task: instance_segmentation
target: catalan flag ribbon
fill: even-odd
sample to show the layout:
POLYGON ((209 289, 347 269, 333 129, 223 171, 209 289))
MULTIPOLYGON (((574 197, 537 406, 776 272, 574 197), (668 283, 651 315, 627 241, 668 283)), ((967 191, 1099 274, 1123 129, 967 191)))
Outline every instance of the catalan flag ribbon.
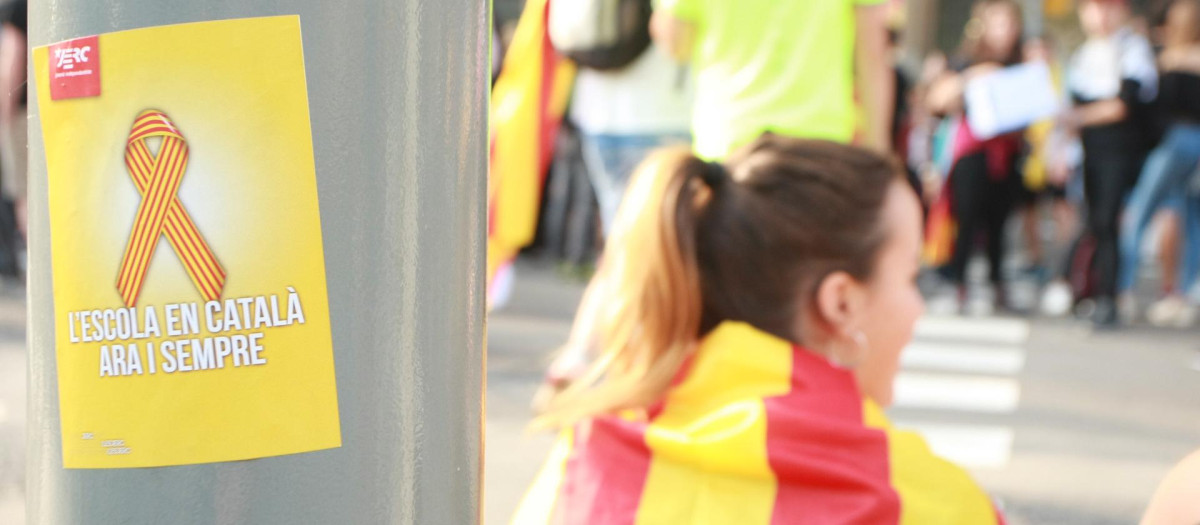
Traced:
POLYGON ((639 416, 594 418, 564 433, 512 521, 519 525, 729 524, 998 525, 1004 522, 985 493, 959 468, 933 455, 919 436, 892 428, 877 405, 861 397, 852 373, 835 367, 818 355, 740 323, 724 323, 708 336, 664 401, 639 416))
POLYGON ((128 137, 125 152, 125 162, 133 183, 143 198, 138 208, 124 255, 117 281, 117 289, 127 306, 135 306, 160 235, 165 234, 172 248, 183 264, 192 281, 205 300, 214 300, 221 296, 226 276, 225 272, 178 198, 177 193, 187 165, 189 149, 185 139, 167 115, 157 110, 147 110, 138 115, 128 137), (156 152, 151 152, 147 140, 156 137, 162 140, 156 152))

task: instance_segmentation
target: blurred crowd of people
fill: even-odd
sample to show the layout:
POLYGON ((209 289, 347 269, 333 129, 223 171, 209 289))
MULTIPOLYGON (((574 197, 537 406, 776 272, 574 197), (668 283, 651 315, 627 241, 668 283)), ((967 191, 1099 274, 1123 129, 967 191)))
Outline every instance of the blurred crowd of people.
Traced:
MULTIPOLYGON (((1136 14, 1125 0, 1080 0, 1077 10, 1083 43, 1068 48, 1056 34, 1027 32, 1021 5, 1014 0, 976 1, 956 51, 931 53, 911 72, 893 64, 903 32, 895 3, 866 2, 851 15, 840 6, 707 7, 703 15, 688 1, 661 1, 652 16, 648 0, 639 15, 647 29, 617 63, 596 63, 565 50, 578 68, 543 199, 538 245, 559 257, 566 274, 589 276, 635 166, 655 147, 690 143, 701 158, 720 159, 763 132, 856 143, 899 156, 920 190, 928 218, 925 261, 937 277, 927 290, 951 310, 966 311, 968 304, 985 304, 985 311, 1079 315, 1107 328, 1144 318, 1159 326, 1190 326, 1198 319, 1200 292, 1195 285, 1200 258, 1200 213, 1194 205, 1200 100, 1200 11, 1192 1, 1162 1, 1136 14), (1059 110, 997 134, 973 131, 968 86, 1008 69, 1041 63, 1049 73, 1059 110), (1141 258, 1153 252, 1160 290, 1149 304, 1138 290, 1141 258), (967 269, 977 251, 987 258, 989 287, 968 286, 967 269), (1008 292, 1015 277, 1037 285, 1040 299, 1017 304, 1008 292)), ((559 47, 579 46, 580 30, 555 37, 553 17, 549 18, 549 41, 559 47)))
MULTIPOLYGON (((972 251, 981 244, 986 250, 995 307, 1010 308, 1002 268, 1007 253, 1005 227, 1011 217, 1022 219, 1027 267, 1047 286, 1041 306, 1046 313, 1062 314, 1072 307, 1104 328, 1132 322, 1140 315, 1136 291, 1139 261, 1151 218, 1163 214, 1162 227, 1158 229, 1162 295, 1147 311, 1148 320, 1157 325, 1189 326, 1196 320, 1195 267, 1200 258, 1196 245, 1185 240, 1200 235, 1200 226, 1192 216, 1197 158, 1195 129, 1200 120, 1200 67, 1200 4, 1186 0, 1167 2, 1142 18, 1135 18, 1127 2, 1116 0, 1081 0, 1078 18, 1086 40, 1069 54, 1057 48, 1052 34, 1025 38, 1019 5, 1008 1, 980 1, 964 34, 963 47, 956 55, 928 57, 911 97, 915 109, 906 152, 909 166, 921 174, 932 209, 931 233, 954 228, 953 248, 932 251, 931 263, 946 262, 939 273, 954 285, 959 305, 966 304, 965 268, 972 251), (972 136, 963 94, 966 84, 1009 67, 1032 62, 1045 64, 1064 103, 1053 116, 981 142, 972 136), (1046 215, 1052 219, 1057 260, 1047 256, 1040 228, 1046 215)), ((1025 93, 1008 93, 1016 99, 1025 93)))

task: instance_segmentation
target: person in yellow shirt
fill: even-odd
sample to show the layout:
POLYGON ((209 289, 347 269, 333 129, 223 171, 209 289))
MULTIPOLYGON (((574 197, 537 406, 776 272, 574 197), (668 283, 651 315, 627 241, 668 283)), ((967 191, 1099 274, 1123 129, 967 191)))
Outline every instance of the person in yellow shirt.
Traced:
POLYGON ((887 7, 884 0, 832 0, 810 1, 746 0, 658 0, 651 27, 653 37, 678 60, 688 62, 697 83, 692 125, 695 152, 703 159, 721 159, 766 131, 785 136, 824 139, 848 144, 858 136, 862 145, 881 151, 889 150, 895 79, 887 40, 887 7), (860 130, 855 96, 865 118, 860 130))

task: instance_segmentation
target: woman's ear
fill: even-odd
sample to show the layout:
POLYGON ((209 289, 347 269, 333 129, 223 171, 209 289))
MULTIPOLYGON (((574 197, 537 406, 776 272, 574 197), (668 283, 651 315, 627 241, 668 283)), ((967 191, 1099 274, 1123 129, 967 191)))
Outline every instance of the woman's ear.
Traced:
POLYGON ((865 285, 847 273, 839 270, 824 277, 818 284, 815 298, 814 319, 817 328, 824 332, 821 337, 826 340, 837 340, 849 337, 857 330, 861 329, 861 318, 866 307, 867 293, 865 285))

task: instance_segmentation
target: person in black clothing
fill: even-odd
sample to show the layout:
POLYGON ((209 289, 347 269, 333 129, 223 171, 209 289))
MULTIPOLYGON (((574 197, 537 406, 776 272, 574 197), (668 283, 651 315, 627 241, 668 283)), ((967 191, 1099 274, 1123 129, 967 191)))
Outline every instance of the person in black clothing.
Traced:
MULTIPOLYGON (((1159 95, 1154 110, 1165 130, 1162 141, 1149 156, 1128 204, 1122 223, 1120 280, 1118 284, 1120 293, 1130 294, 1135 285, 1140 246, 1150 220, 1168 198, 1188 193, 1190 179, 1200 160, 1200 0, 1175 0, 1170 6, 1164 31, 1165 45, 1160 58, 1161 72, 1159 95)), ((1187 221, 1186 248, 1180 261, 1182 270, 1174 291, 1150 309, 1149 316, 1154 324, 1189 324, 1194 315, 1187 312, 1189 308, 1182 296, 1195 280, 1200 266, 1200 199, 1190 195, 1185 201, 1184 212, 1187 221)))
POLYGON ((968 23, 960 56, 951 62, 951 70, 932 82, 926 101, 931 112, 959 121, 958 130, 952 138, 955 153, 948 180, 954 217, 958 228, 953 254, 944 272, 958 288, 959 309, 963 309, 967 300, 965 281, 967 265, 981 234, 985 243, 995 303, 1000 307, 1007 307, 1001 269, 1004 256, 1004 228, 1013 207, 1017 183, 1016 163, 1021 144, 1018 133, 1011 133, 982 141, 975 138, 965 117, 964 89, 971 79, 1023 61, 1021 36, 1023 31, 1021 9, 1016 2, 1009 0, 979 0, 973 10, 973 17, 968 23))
POLYGON ((1087 233, 1093 237, 1095 244, 1094 266, 1097 275, 1093 293, 1096 303, 1093 320, 1098 327, 1114 326, 1119 319, 1115 300, 1119 265, 1118 226, 1123 200, 1136 181, 1148 148, 1145 130, 1146 108, 1156 95, 1158 80, 1152 49, 1148 41, 1128 27, 1129 7, 1126 0, 1083 0, 1079 8, 1081 24, 1088 38, 1072 58, 1068 72, 1068 87, 1075 105, 1065 116, 1063 124, 1079 131, 1084 149, 1083 171, 1087 208, 1087 233))

